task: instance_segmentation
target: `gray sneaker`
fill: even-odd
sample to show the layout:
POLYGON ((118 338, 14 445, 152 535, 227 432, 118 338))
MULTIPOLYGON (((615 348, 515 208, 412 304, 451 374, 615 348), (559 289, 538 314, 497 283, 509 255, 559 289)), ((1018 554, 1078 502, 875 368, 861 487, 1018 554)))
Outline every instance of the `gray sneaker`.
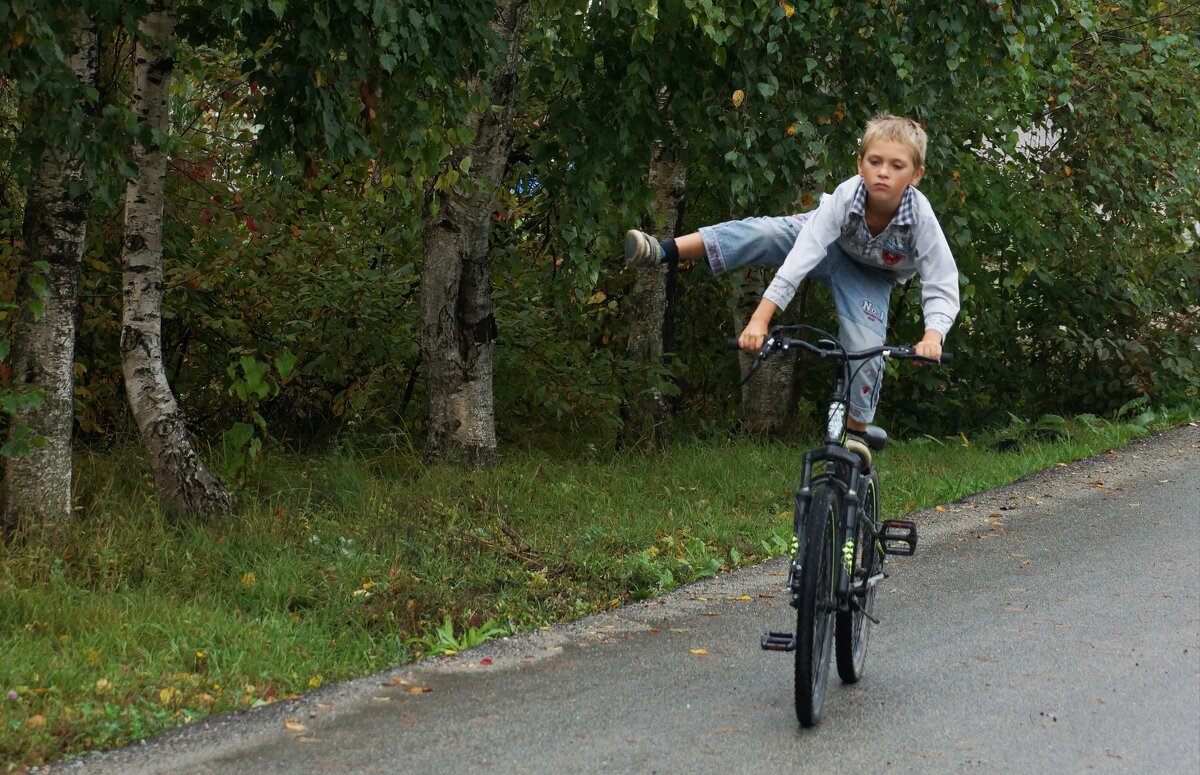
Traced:
POLYGON ((645 268, 654 268, 660 266, 662 254, 658 240, 654 237, 641 231, 634 229, 627 231, 624 250, 626 266, 645 268))
POLYGON ((858 434, 849 430, 846 434, 845 448, 849 451, 858 455, 862 458, 864 465, 869 466, 872 462, 872 453, 864 438, 858 434))

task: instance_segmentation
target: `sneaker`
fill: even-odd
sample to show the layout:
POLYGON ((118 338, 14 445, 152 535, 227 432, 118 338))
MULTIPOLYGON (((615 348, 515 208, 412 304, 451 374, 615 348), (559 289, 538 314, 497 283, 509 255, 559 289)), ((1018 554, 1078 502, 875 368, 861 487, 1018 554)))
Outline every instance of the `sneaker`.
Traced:
POLYGON ((872 464, 872 453, 864 437, 855 431, 847 430, 845 444, 845 448, 849 451, 859 455, 867 467, 872 464))
POLYGON ((654 237, 641 231, 635 229, 627 231, 624 251, 625 255, 626 266, 630 266, 642 268, 655 268, 661 264, 662 254, 658 240, 654 237))

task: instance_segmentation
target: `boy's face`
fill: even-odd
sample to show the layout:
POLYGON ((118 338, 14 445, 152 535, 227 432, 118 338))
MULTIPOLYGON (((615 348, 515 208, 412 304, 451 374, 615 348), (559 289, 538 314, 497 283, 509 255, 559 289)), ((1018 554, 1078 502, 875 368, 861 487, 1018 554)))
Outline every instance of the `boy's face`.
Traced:
POLYGON ((912 151, 905 145, 895 141, 877 141, 868 146, 858 161, 858 171, 866 183, 869 204, 873 210, 891 212, 897 209, 907 187, 918 183, 925 169, 914 167, 912 151))

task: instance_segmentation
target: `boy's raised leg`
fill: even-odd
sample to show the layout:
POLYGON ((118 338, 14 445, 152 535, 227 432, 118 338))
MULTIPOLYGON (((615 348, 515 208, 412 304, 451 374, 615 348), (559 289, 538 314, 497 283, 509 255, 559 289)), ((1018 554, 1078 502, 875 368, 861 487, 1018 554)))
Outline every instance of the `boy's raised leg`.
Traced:
POLYGON ((698 232, 659 242, 654 236, 638 230, 630 230, 626 233, 625 250, 626 266, 652 268, 675 259, 686 267, 692 262, 705 256, 704 242, 698 232))
POLYGON ((631 267, 652 268, 660 264, 664 255, 659 242, 654 236, 632 228, 626 234, 624 253, 626 265, 631 267))

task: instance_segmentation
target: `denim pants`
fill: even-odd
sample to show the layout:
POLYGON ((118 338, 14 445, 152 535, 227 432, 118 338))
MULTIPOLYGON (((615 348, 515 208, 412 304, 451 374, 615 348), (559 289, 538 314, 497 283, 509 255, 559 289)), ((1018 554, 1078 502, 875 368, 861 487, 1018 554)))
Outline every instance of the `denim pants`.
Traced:
MULTIPOLYGON (((835 243, 829 246, 825 257, 809 276, 825 284, 832 292, 839 320, 839 340, 847 350, 854 351, 882 345, 886 331, 890 294, 896 281, 890 274, 855 262, 835 243)), ((757 265, 775 268, 781 266, 807 219, 805 214, 781 217, 756 217, 699 228, 699 232, 704 242, 711 271, 716 274, 750 265, 757 265)), ((851 362, 852 379, 850 397, 849 416, 857 422, 868 423, 873 419, 878 402, 883 373, 883 358, 851 362)))

